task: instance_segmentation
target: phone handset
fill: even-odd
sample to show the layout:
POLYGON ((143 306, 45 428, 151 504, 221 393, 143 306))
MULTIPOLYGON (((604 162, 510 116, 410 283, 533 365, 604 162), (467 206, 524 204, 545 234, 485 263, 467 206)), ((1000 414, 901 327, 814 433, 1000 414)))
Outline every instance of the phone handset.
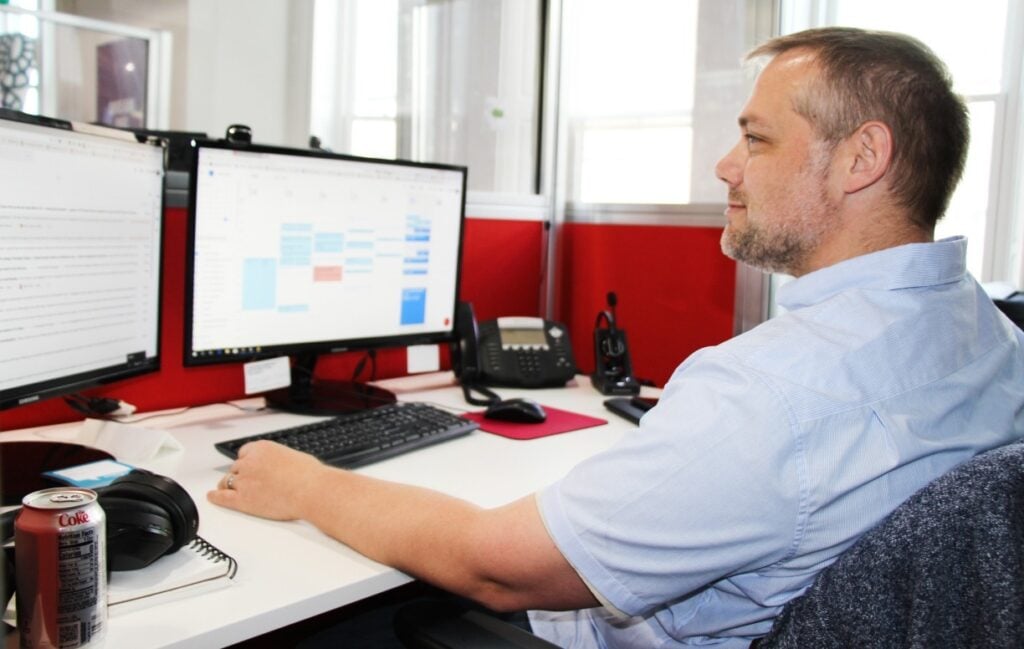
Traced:
POLYGON ((481 384, 482 377, 479 346, 480 342, 479 329, 471 302, 459 302, 457 305, 455 321, 456 340, 451 347, 451 358, 452 368, 462 388, 466 402, 475 405, 487 406, 500 400, 498 395, 481 384), (483 398, 474 396, 474 392, 482 394, 483 398))
POLYGON ((479 378, 480 366, 478 346, 479 342, 479 329, 471 302, 457 302, 455 318, 455 340, 451 347, 451 362, 453 371, 460 382, 473 382, 479 378))

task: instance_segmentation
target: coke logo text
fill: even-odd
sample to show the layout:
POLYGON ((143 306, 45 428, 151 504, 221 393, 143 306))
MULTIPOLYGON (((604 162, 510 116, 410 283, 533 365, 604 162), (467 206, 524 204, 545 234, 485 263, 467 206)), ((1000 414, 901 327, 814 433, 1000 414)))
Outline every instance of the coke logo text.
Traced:
POLYGON ((58 520, 60 526, 64 527, 78 525, 89 522, 89 516, 87 512, 83 511, 79 511, 72 514, 61 513, 58 520))

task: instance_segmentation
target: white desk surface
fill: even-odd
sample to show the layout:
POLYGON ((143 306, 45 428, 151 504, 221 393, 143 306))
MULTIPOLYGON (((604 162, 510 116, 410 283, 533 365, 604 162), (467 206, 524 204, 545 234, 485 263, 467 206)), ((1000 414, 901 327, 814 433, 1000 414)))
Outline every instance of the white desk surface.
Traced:
MULTIPOLYGON (((269 411, 247 413, 227 404, 214 404, 148 420, 135 425, 167 430, 185 447, 139 466, 173 478, 189 491, 199 508, 200 535, 236 559, 239 567, 234 582, 228 587, 110 617, 105 648, 170 647, 223 647, 343 606, 410 582, 411 577, 366 558, 303 522, 273 522, 220 508, 207 502, 206 493, 221 477, 231 462, 212 447, 215 442, 289 426, 302 420, 301 416, 269 411)), ((496 389, 502 397, 526 396, 546 405, 606 419, 609 424, 528 441, 516 441, 481 431, 356 470, 367 475, 428 487, 488 507, 499 506, 533 492, 559 478, 581 460, 608 447, 636 427, 603 408, 605 396, 594 390, 586 376, 579 376, 565 388, 538 390, 496 389)), ((436 373, 378 382, 397 393, 400 400, 429 402, 459 412, 481 408, 466 404, 450 373, 436 373)), ((72 440, 77 423, 2 433, 0 440, 31 439, 72 440)), ((345 494, 325 493, 323 498, 344 498, 345 494)), ((658 391, 645 388, 644 395, 656 395, 658 391)))

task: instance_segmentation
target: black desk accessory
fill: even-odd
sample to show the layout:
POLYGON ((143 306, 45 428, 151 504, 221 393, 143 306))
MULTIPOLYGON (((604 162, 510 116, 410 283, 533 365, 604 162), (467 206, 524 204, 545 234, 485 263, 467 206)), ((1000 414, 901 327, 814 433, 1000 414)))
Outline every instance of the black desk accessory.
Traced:
POLYGON ((614 397, 603 401, 604 405, 607 409, 615 414, 628 420, 635 424, 639 424, 640 418, 651 408, 656 404, 657 399, 647 399, 639 397, 614 397))
POLYGON ((627 345, 625 331, 617 327, 615 311, 617 298, 614 292, 609 292, 606 297, 610 309, 599 313, 596 320, 594 333, 595 369, 591 377, 592 385, 603 394, 612 395, 638 395, 641 385, 633 375, 632 365, 627 345))

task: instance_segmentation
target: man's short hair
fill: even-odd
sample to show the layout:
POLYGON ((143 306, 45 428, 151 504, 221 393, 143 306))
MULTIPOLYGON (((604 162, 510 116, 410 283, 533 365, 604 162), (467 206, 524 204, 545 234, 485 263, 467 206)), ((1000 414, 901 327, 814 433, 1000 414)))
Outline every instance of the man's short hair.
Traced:
POLYGON ((795 98, 794 109, 809 121, 818 136, 835 146, 867 121, 878 120, 888 125, 893 135, 894 145, 891 186, 894 199, 908 210, 912 221, 930 231, 946 211, 951 196, 962 175, 969 141, 968 115, 965 103, 952 89, 952 79, 944 63, 926 46, 916 39, 902 34, 847 28, 834 27, 808 30, 772 39, 751 51, 747 60, 775 56, 798 48, 813 52, 821 74, 821 82, 812 84, 808 96, 795 98))

